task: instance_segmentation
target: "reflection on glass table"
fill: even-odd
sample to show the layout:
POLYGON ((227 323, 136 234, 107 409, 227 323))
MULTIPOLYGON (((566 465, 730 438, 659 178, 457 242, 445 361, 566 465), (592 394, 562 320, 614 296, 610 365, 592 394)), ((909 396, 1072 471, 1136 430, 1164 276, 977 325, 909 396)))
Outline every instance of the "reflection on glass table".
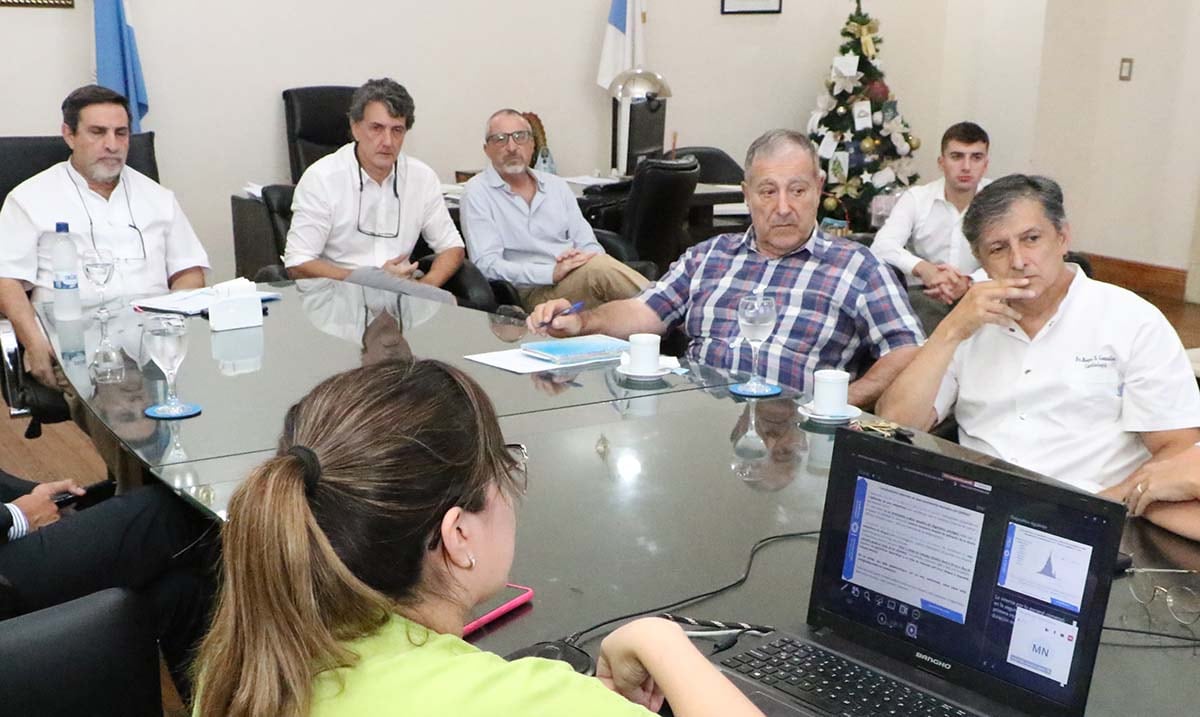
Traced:
POLYGON ((730 435, 732 450, 731 469, 735 475, 753 489, 770 492, 779 490, 792 483, 801 471, 807 451, 808 438, 800 426, 797 416, 795 399, 787 398, 747 400, 730 435))

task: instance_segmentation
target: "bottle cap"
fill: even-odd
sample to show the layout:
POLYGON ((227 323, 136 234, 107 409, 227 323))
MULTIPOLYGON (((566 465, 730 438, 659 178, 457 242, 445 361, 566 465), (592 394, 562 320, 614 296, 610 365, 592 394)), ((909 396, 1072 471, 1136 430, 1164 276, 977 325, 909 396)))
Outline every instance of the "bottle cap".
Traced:
POLYGON ((55 231, 58 233, 65 233, 69 232, 69 226, 67 222, 57 222, 55 231))

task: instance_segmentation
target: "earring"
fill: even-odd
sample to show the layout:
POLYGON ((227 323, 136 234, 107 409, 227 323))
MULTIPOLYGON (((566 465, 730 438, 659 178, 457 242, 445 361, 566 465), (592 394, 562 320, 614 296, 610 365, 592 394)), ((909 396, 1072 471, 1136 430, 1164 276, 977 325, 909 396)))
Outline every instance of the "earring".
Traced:
POLYGON ((476 559, 472 554, 468 554, 469 565, 467 569, 474 569, 476 565, 476 559))

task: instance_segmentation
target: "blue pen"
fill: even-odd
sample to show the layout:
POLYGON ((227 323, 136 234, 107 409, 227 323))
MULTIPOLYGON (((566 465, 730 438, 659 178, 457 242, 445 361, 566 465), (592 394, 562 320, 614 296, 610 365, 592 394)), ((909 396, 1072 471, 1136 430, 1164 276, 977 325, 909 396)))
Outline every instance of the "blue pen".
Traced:
POLYGON ((582 300, 574 303, 564 311, 554 314, 549 321, 546 321, 539 324, 539 328, 540 328, 550 325, 554 319, 558 317, 577 313, 583 309, 585 304, 582 300))

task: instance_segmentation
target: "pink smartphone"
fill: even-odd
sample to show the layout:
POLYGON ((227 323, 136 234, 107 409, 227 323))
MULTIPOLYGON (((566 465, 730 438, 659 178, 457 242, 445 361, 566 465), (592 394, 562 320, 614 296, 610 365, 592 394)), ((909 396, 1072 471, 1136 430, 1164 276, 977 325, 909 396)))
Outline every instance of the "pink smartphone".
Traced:
POLYGON ((528 587, 509 583, 489 600, 478 606, 472 613, 477 616, 464 626, 463 635, 465 637, 523 605, 530 603, 534 595, 534 590, 528 587))

